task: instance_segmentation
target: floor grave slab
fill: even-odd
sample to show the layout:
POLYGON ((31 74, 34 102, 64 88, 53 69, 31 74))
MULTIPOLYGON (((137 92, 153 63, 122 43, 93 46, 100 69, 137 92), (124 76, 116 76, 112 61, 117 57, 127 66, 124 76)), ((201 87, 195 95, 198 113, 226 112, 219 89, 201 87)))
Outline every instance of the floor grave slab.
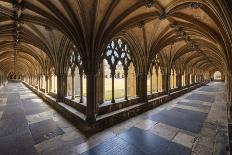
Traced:
POLYGON ((6 119, 14 119, 16 118, 25 116, 24 110, 22 106, 23 105, 18 104, 16 105, 9 105, 5 106, 3 114, 1 120, 6 119))
POLYGON ((200 94, 194 93, 189 96, 184 99, 195 100, 197 100, 205 102, 213 103, 215 99, 216 98, 212 95, 200 94))
POLYGON ((191 149, 185 147, 160 137, 147 131, 133 127, 118 136, 130 144, 149 154, 162 155, 188 155, 191 153, 191 149))
POLYGON ((34 123, 29 125, 30 131, 31 129, 32 136, 36 144, 41 143, 42 141, 50 139, 59 135, 65 134, 64 133, 64 132, 61 128, 60 129, 57 125, 52 119, 47 119, 49 120, 40 121, 42 122, 34 123))
POLYGON ((0 137, 0 154, 3 155, 35 155, 36 153, 36 151, 34 147, 34 142, 31 136, 30 132, 28 128, 25 128, 25 129, 17 133, 2 137, 0 137))
POLYGON ((13 119, 5 119, 0 121, 0 137, 7 136, 11 134, 19 133, 24 131, 28 126, 27 122, 24 116, 20 116, 22 117, 17 117, 13 119))
POLYGON ((13 93, 8 96, 6 104, 18 104, 20 100, 19 94, 15 93, 13 93))
POLYGON ((40 106, 36 105, 38 106, 28 105, 30 106, 24 106, 25 115, 29 115, 36 114, 44 112, 48 110, 47 107, 40 106))
POLYGON ((157 114, 150 116, 149 118, 154 121, 163 123, 177 128, 182 129, 195 133, 199 133, 205 120, 207 116, 207 114, 205 113, 188 110, 175 107, 169 110, 164 110, 160 112, 157 114))
POLYGON ((200 103, 196 103, 186 102, 177 102, 176 104, 189 106, 198 108, 206 110, 212 108, 210 106, 204 105, 200 103))
POLYGON ((93 148, 86 152, 81 154, 82 155, 111 155, 115 154, 126 155, 145 155, 149 153, 147 152, 143 152, 146 150, 141 150, 129 143, 122 139, 118 137, 115 137, 111 139, 106 141, 103 143, 93 148))
POLYGON ((217 92, 218 90, 218 88, 214 88, 209 86, 206 86, 201 88, 197 91, 201 91, 212 92, 217 92))

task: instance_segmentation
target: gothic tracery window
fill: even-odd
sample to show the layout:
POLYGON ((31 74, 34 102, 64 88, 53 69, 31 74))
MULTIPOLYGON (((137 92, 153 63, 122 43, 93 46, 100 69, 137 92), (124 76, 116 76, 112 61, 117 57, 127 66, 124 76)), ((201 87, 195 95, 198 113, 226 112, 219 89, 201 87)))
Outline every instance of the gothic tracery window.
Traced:
POLYGON ((72 49, 70 53, 68 65, 69 65, 68 75, 67 86, 67 94, 68 96, 72 96, 72 99, 77 99, 80 101, 78 102, 83 102, 84 98, 83 100, 84 95, 86 95, 86 80, 84 77, 83 67, 83 63, 80 54, 77 52, 75 52, 75 46, 74 49, 72 49))
POLYGON ((160 65, 160 61, 158 55, 156 55, 151 65, 151 67, 148 74, 147 79, 147 93, 149 94, 158 93, 156 92, 161 92, 162 90, 162 77, 160 65))
POLYGON ((104 63, 105 83, 105 99, 109 99, 111 96, 111 102, 113 103, 115 102, 115 98, 120 98, 124 96, 126 100, 128 95, 127 92, 127 80, 129 67, 132 61, 131 58, 130 54, 130 50, 127 44, 127 43, 120 39, 117 39, 113 40, 108 44, 106 49, 103 55, 104 63), (109 81, 110 79, 111 77, 111 81, 109 81), (109 98, 109 94, 111 95, 109 98))
POLYGON ((121 62, 124 69, 127 70, 131 62, 130 51, 127 44, 120 39, 116 39, 118 40, 110 41, 112 42, 108 44, 105 55, 105 58, 110 66, 111 69, 115 69, 119 61, 121 62))

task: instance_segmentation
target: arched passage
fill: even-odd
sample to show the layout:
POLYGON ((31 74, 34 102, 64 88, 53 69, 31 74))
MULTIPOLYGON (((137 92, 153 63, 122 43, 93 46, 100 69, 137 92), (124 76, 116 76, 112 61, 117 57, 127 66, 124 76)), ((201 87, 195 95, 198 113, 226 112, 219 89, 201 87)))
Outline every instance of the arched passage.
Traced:
POLYGON ((222 80, 222 75, 220 71, 216 71, 214 74, 214 80, 222 80))

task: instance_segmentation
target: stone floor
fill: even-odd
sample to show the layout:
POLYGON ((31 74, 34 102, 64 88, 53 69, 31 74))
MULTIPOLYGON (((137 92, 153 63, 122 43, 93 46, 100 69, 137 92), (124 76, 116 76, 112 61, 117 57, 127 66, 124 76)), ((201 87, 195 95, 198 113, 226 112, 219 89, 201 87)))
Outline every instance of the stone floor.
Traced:
POLYGON ((116 155, 141 155, 145 154, 160 155, 216 155, 227 155, 225 148, 228 142, 227 113, 224 92, 224 84, 219 82, 215 82, 184 95, 161 106, 96 134, 91 137, 87 138, 70 123, 34 94, 21 83, 10 83, 5 87, 0 90, 0 155, 29 155, 33 154, 52 155, 72 155, 76 154, 87 155, 103 155, 107 154, 116 155))

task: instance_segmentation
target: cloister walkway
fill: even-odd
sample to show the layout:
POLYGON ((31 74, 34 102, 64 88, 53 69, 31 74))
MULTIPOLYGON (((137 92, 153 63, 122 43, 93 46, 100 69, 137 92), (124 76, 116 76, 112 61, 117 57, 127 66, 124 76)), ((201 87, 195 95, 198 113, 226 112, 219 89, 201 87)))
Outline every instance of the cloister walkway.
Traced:
POLYGON ((224 93, 224 83, 218 82, 214 82, 204 86, 156 108, 96 134, 91 137, 87 138, 70 123, 39 98, 21 83, 8 83, 6 87, 0 89, 0 154, 5 155, 15 155, 20 154, 27 155, 34 154, 59 155, 80 154, 85 155, 89 154, 93 155, 116 154, 134 155, 149 154, 163 155, 170 154, 182 155, 197 154, 207 155, 214 154, 227 154, 225 147, 228 143, 227 112, 226 103, 224 93))

